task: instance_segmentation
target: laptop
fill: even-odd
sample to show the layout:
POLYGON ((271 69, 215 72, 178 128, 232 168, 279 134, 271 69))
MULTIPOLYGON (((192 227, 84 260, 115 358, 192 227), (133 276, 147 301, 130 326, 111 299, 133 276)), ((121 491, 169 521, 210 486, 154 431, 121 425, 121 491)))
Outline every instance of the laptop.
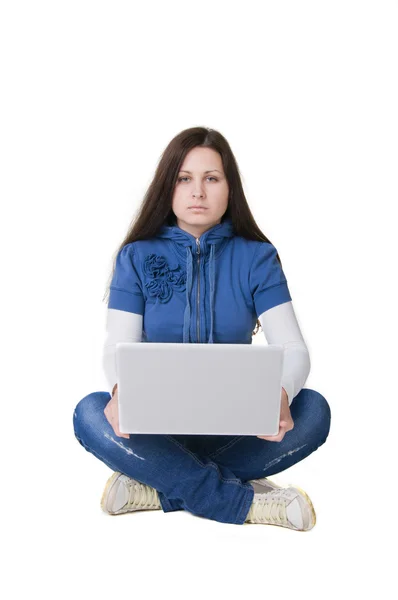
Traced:
POLYGON ((118 377, 119 429, 123 433, 222 435, 277 435, 279 431, 283 353, 283 345, 222 344, 121 342, 116 344, 116 365, 118 377))

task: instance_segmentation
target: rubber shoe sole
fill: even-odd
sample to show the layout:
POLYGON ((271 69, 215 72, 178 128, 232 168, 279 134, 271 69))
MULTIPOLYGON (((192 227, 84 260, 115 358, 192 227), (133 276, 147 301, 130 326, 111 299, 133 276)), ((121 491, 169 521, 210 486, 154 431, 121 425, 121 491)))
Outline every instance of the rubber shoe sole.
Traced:
POLYGON ((245 522, 259 524, 266 524, 280 526, 300 531, 307 531, 313 528, 316 523, 316 515, 314 507, 311 500, 308 495, 301 487, 291 484, 285 487, 279 485, 267 478, 263 478, 248 481, 253 487, 255 493, 252 504, 245 522))

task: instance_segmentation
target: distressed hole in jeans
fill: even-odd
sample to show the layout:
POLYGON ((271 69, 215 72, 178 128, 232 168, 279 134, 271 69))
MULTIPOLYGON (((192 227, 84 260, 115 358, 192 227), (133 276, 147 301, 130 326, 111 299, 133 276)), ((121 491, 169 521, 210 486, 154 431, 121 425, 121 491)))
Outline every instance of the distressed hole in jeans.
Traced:
POLYGON ((120 441, 116 440, 106 432, 104 434, 105 437, 113 442, 121 448, 125 450, 127 454, 130 454, 142 460, 146 460, 146 459, 134 453, 132 449, 128 447, 124 446, 124 444, 120 441))
POLYGON ((273 460, 264 467, 264 471, 265 470, 271 466, 275 465, 276 464, 282 460, 284 458, 292 454, 305 447, 308 444, 304 444, 304 445, 297 448, 288 452, 273 460))

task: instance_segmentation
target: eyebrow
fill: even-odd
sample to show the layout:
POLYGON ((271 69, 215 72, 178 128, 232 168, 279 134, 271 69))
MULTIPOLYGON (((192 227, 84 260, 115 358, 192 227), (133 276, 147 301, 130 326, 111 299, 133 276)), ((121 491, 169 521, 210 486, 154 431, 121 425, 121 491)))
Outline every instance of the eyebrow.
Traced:
MULTIPOLYGON (((204 171, 204 173, 209 173, 215 171, 217 171, 221 173, 222 172, 217 169, 214 169, 210 170, 204 171)), ((185 170, 180 170, 180 172, 185 172, 191 174, 192 174, 192 172, 185 170)))

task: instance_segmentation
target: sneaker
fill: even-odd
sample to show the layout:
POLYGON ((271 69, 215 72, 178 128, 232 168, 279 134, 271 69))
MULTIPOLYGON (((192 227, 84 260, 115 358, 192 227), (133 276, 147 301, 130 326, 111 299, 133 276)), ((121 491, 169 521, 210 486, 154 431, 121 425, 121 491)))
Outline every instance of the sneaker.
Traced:
POLYGON ((306 492, 297 486, 290 485, 286 487, 279 486, 267 478, 263 478, 248 481, 254 489, 254 494, 253 501, 245 522, 276 525, 293 529, 300 531, 306 531, 313 528, 316 522, 316 515, 314 507, 309 497, 306 492))
POLYGON ((114 472, 107 482, 101 500, 101 507, 104 512, 112 515, 135 511, 162 509, 158 495, 157 490, 148 485, 142 483, 119 472, 114 472))

